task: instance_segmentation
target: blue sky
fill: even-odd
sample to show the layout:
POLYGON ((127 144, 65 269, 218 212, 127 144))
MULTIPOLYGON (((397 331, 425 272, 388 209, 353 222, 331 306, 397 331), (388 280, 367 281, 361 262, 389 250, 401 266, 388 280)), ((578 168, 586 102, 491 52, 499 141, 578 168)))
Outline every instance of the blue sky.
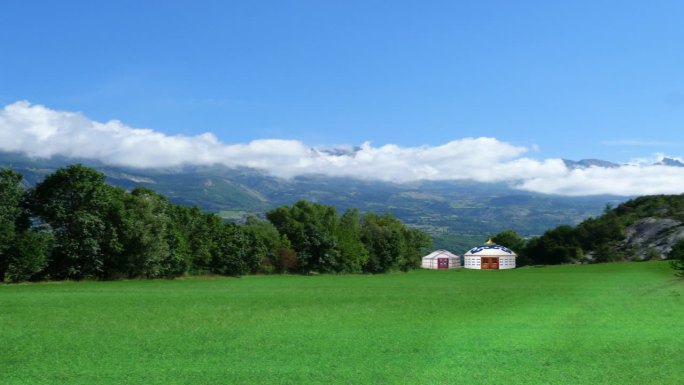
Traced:
POLYGON ((99 123, 116 119, 131 127, 148 128, 169 135, 196 135, 211 131, 222 143, 243 143, 258 139, 294 139, 313 146, 357 145, 370 140, 374 145, 435 146, 463 138, 485 136, 528 149, 526 156, 534 158, 599 158, 619 162, 660 153, 684 157, 684 3, 679 1, 331 1, 6 1, 0 4, 2 47, 0 51, 0 106, 24 100, 60 111, 76 111, 99 123))

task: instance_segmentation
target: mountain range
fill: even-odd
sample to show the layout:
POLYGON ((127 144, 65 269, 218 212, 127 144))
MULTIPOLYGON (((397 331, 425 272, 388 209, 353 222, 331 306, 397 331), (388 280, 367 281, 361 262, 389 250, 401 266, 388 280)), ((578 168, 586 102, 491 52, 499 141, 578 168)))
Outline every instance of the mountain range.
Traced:
MULTIPOLYGON (((570 169, 585 169, 590 167, 613 168, 617 168, 621 166, 620 164, 598 159, 584 159, 577 161, 563 159, 565 166, 570 169)), ((658 161, 653 163, 653 165, 658 165, 676 167, 684 167, 684 163, 676 159, 671 158, 667 157, 663 157, 658 161)))
MULTIPOLYGON (((575 225, 587 217, 599 215, 608 205, 614 206, 629 197, 609 196, 568 197, 517 190, 504 183, 486 183, 467 181, 433 181, 406 183, 395 183, 316 175, 294 177, 290 179, 277 178, 255 169, 220 166, 188 166, 159 169, 141 169, 111 166, 92 159, 78 159, 56 156, 48 159, 28 157, 18 153, 0 152, 0 167, 9 167, 24 175, 27 186, 33 185, 58 168, 79 162, 105 173, 109 183, 128 189, 138 186, 150 188, 166 196, 174 203, 197 206, 204 210, 214 212, 229 220, 240 220, 249 215, 263 216, 268 210, 303 199, 334 206, 339 210, 357 208, 363 212, 392 213, 407 224, 423 229, 433 236, 435 246, 460 252, 475 244, 482 243, 486 237, 510 228, 525 236, 538 235, 551 228, 565 224, 575 225)), ((567 168, 606 167, 619 167, 615 164, 597 159, 586 159, 578 161, 565 161, 567 168)), ((684 166, 681 162, 673 159, 663 160, 674 166, 684 166)))

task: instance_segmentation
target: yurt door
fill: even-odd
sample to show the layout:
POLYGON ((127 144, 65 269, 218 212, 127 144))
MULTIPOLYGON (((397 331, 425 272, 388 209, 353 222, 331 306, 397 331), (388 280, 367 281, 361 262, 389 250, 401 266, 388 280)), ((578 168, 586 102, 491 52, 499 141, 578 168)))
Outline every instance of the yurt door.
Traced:
POLYGON ((448 269, 449 267, 449 259, 447 258, 439 258, 438 261, 438 269, 448 269))
POLYGON ((497 257, 482 257, 481 262, 481 269, 499 269, 499 258, 497 257))

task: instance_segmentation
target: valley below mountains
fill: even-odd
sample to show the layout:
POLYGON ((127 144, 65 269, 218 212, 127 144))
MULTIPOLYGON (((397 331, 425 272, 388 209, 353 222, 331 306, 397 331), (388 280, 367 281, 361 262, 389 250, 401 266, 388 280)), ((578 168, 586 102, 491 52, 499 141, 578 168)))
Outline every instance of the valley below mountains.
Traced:
POLYGON ((9 167, 23 174, 27 184, 32 185, 57 169, 75 163, 80 163, 97 169, 105 174, 110 184, 128 189, 138 186, 147 187, 168 197, 173 203, 194 206, 218 214, 227 220, 240 221, 250 215, 263 216, 265 212, 275 207, 292 204, 301 199, 334 206, 339 210, 356 207, 362 212, 391 213, 407 224, 421 229, 432 235, 435 248, 445 248, 460 254, 475 244, 482 243, 489 236, 508 229, 514 230, 525 237, 533 236, 560 225, 575 225, 589 217, 599 215, 607 204, 615 206, 628 197, 604 196, 570 197, 540 194, 514 189, 503 183, 484 183, 464 181, 393 183, 316 175, 285 179, 273 177, 259 170, 218 166, 191 166, 162 169, 139 169, 110 166, 94 160, 60 157, 37 159, 14 153, 0 153, 0 167, 9 167))

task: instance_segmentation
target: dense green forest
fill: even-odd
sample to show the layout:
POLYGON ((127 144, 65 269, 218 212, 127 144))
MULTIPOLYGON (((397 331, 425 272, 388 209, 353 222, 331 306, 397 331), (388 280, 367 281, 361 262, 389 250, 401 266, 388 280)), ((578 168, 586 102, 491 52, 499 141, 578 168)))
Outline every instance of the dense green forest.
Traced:
MULTIPOLYGON (((31 188, 26 188, 21 174, 7 168, 0 170, 0 280, 8 282, 51 279, 99 279, 175 277, 184 275, 215 274, 236 276, 255 273, 380 273, 395 270, 408 270, 419 266, 421 256, 432 244, 430 236, 421 230, 408 227, 391 214, 360 213, 355 209, 348 209, 340 215, 334 207, 305 201, 278 207, 267 212, 265 220, 249 216, 244 223, 227 222, 216 214, 203 212, 199 208, 173 204, 164 196, 148 188, 138 186, 129 190, 107 184, 104 174, 92 168, 77 164, 58 169, 31 188)), ((634 259, 634 252, 624 244, 625 230, 643 218, 665 218, 684 222, 684 194, 645 196, 605 209, 603 215, 587 219, 575 226, 559 226, 538 237, 525 239, 510 229, 494 236, 494 241, 518 252, 518 266, 588 262, 605 262, 634 259)), ((674 268, 684 271, 684 239, 674 243, 666 256, 672 259, 674 268)), ((654 251, 653 258, 662 256, 654 251)))
POLYGON ((268 222, 251 216, 242 224, 227 222, 215 214, 203 212, 198 208, 171 204, 167 198, 147 188, 137 187, 129 191, 107 184, 104 175, 94 169, 78 164, 61 168, 46 177, 32 188, 24 188, 21 174, 7 168, 0 170, 0 279, 9 282, 51 279, 99 279, 175 277, 188 274, 215 274, 235 276, 253 273, 355 273, 362 272, 379 273, 394 270, 407 270, 419 266, 421 254, 431 246, 431 238, 424 232, 406 226, 392 215, 359 214, 358 210, 350 209, 339 215, 334 207, 303 201, 273 209, 267 213, 268 222))
MULTIPOLYGON (((586 219, 576 226, 560 226, 547 231, 541 236, 525 240, 512 230, 505 231, 494 236, 492 240, 519 252, 518 265, 533 264, 557 264, 585 262, 608 262, 634 259, 634 250, 624 243, 627 228, 646 218, 671 219, 680 222, 684 222, 684 194, 680 195, 657 195, 640 197, 623 203, 614 208, 607 206, 602 216, 586 219)), ((671 245, 671 251, 661 256, 654 248, 647 258, 660 258, 664 256, 673 260, 673 267, 679 270, 684 270, 684 238, 671 245)))

